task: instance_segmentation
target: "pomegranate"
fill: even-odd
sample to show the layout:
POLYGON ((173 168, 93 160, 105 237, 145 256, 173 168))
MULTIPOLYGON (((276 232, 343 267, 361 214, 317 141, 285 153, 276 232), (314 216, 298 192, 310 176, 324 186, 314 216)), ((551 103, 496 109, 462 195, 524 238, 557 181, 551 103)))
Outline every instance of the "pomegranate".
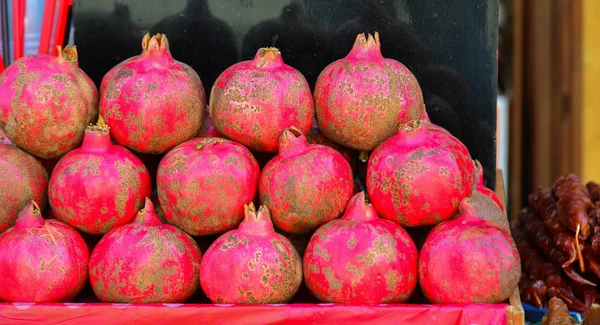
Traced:
POLYGON ((202 255, 200 249, 191 237, 177 227, 162 223, 155 214, 153 204, 150 199, 146 198, 144 209, 140 210, 132 223, 113 229, 103 237, 93 250, 90 260, 90 282, 97 297, 104 302, 135 303, 181 303, 191 297, 199 287, 199 281, 200 263, 202 255))
POLYGON ((101 85, 100 113, 113 128, 112 137, 118 143, 137 152, 152 154, 164 153, 179 144, 196 136, 202 126, 206 101, 203 85, 195 71, 189 66, 174 59, 170 52, 166 34, 157 34, 152 37, 147 33, 142 40, 142 54, 125 60, 110 70, 103 79, 101 85))
POLYGON ((245 217, 239 228, 228 232, 219 237, 209 248, 205 253, 200 272, 200 282, 203 289, 213 303, 254 304, 285 303, 291 299, 300 287, 302 280, 302 261, 291 242, 283 236, 275 232, 270 218, 269 211, 263 204, 257 213, 251 201, 245 208, 245 217))
POLYGON ((27 206, 28 202, 32 200, 39 202, 42 207, 46 207, 47 199, 48 173, 37 159, 16 147, 0 144, 0 234, 14 224, 20 211, 27 206))
POLYGON ((304 278, 309 291, 321 301, 336 303, 356 304, 401 303, 407 301, 415 289, 417 282, 417 270, 418 252, 411 238, 403 228, 393 222, 379 218, 373 206, 365 201, 365 192, 360 192, 352 198, 342 218, 325 224, 316 231, 310 240, 303 259, 304 278))
POLYGON ((306 136, 307 143, 312 144, 318 144, 327 146, 334 149, 344 156, 350 165, 354 172, 356 166, 355 155, 355 151, 338 144, 326 138, 319 130, 315 120, 309 132, 306 136))
POLYGON ((15 226, 0 235, 0 301, 31 302, 65 302, 70 301, 77 296, 87 282, 89 253, 88 247, 79 233, 73 228, 58 220, 45 220, 42 216, 38 205, 33 200, 20 212, 15 226))
POLYGON ((289 233, 298 234, 310 232, 325 223, 340 216, 353 194, 354 186, 352 171, 348 163, 341 154, 329 147, 322 145, 309 145, 300 131, 295 128, 285 129, 279 140, 279 154, 268 163, 262 171, 259 183, 259 191, 260 201, 270 209, 274 224, 279 228, 289 233))
POLYGON ((376 31, 375 36, 359 34, 352 49, 346 57, 332 63, 321 72, 317 80, 314 93, 316 113, 319 128, 326 137, 344 146, 363 151, 369 151, 396 133, 399 126, 418 119, 424 111, 423 97, 419 84, 411 71, 398 61, 384 58, 381 54, 379 36, 376 31))
POLYGON ((52 209, 57 218, 84 232, 91 234, 104 234, 114 228, 131 222, 139 209, 143 207, 143 198, 152 194, 150 175, 142 161, 124 147, 112 144, 110 138, 110 130, 100 116, 98 123, 86 129, 82 146, 69 152, 60 160, 50 178, 49 191, 49 198, 52 209))
POLYGON ((97 117, 98 92, 92 81, 78 66, 76 47, 67 47, 63 50, 59 49, 57 57, 46 55, 34 55, 21 58, 3 72, 0 79, 0 127, 12 142, 27 152, 44 159, 57 159, 81 143, 86 125, 92 122, 97 117))
POLYGON ((223 137, 215 128, 213 124, 209 114, 209 109, 207 105, 206 114, 203 124, 198 134, 198 137, 223 137))
POLYGON ((425 113, 423 119, 403 125, 398 132, 375 149, 371 155, 367 167, 366 186, 373 205, 382 217, 396 222, 406 227, 433 225, 450 218, 457 212, 460 201, 471 194, 474 181, 474 164, 466 147, 457 139, 444 129, 431 123, 425 113))
POLYGON ((210 98, 210 114, 213 123, 218 132, 231 139, 241 143, 253 151, 266 152, 276 152, 278 148, 278 139, 282 132, 287 128, 294 126, 304 134, 309 132, 314 116, 314 104, 309 86, 303 75, 296 69, 284 64, 280 51, 275 48, 260 48, 253 60, 240 62, 226 69, 218 78, 213 86, 210 98))
POLYGON ((475 180, 476 180, 475 186, 477 191, 481 194, 488 197, 494 201, 502 211, 505 211, 504 207, 502 203, 496 193, 488 188, 484 186, 483 169, 481 163, 477 160, 475 160, 476 172, 475 180))
POLYGON ((460 204, 459 216, 455 219, 446 221, 438 225, 430 232, 420 253, 419 266, 419 277, 422 290, 426 297, 433 303, 451 304, 468 303, 499 303, 508 299, 518 285, 521 272, 521 266, 518 252, 515 243, 507 232, 492 223, 472 214, 469 199, 465 198, 460 204))
POLYGON ((0 130, 0 145, 12 145, 12 143, 5 135, 1 129, 0 130))
POLYGON ((195 138, 180 145, 169 152, 160 163, 158 170, 157 183, 159 201, 167 220, 192 235, 199 236, 221 233, 234 228, 242 221, 244 214, 244 204, 255 199, 260 173, 258 164, 248 149, 238 143, 222 138, 195 138))

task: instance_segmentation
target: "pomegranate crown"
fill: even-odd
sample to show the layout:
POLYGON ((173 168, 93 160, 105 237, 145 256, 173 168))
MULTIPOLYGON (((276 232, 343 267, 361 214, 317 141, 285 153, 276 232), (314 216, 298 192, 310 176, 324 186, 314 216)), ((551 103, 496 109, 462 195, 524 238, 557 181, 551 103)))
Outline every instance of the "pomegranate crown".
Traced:
POLYGON ((374 35, 362 33, 357 35, 355 42, 349 54, 350 56, 354 56, 365 57, 370 55, 374 55, 378 57, 382 57, 380 49, 380 43, 379 36, 378 32, 375 32, 374 35))
POLYGON ((366 195, 364 191, 361 191, 353 196, 350 200, 344 213, 342 219, 346 220, 363 221, 369 221, 378 219, 379 217, 374 207, 370 204, 366 195))
POLYGON ((76 66, 78 63, 78 53, 76 47, 77 46, 66 46, 63 50, 60 45, 57 45, 58 53, 58 59, 62 61, 67 61, 65 62, 74 63, 76 66))
POLYGON ((308 144, 305 137, 300 130, 293 126, 292 127, 285 129, 282 133, 279 139, 279 153, 287 153, 292 150, 296 151, 300 151, 306 148, 308 144))
POLYGON ((164 34, 157 33, 157 34, 151 37, 149 32, 142 38, 142 48, 144 54, 155 53, 166 52, 170 52, 168 43, 167 36, 164 34))
POLYGON ((101 115, 100 116, 99 114, 98 119, 96 124, 91 124, 86 128, 89 130, 94 132, 107 133, 110 131, 110 127, 105 123, 105 121, 101 115))
POLYGON ((244 206, 245 217, 238 229, 244 231, 259 235, 260 234, 266 234, 274 232, 273 224, 271 220, 270 213, 268 209, 265 205, 260 205, 258 212, 256 210, 255 206, 253 202, 250 202, 244 206))
POLYGON ((278 48, 272 47, 266 47, 264 48, 260 48, 257 52, 253 60, 254 66, 258 68, 262 68, 266 69, 280 66, 284 64, 281 53, 278 48))
POLYGON ((138 212, 135 218, 134 223, 138 224, 145 223, 155 223, 162 224, 162 223, 156 214, 155 211, 153 203, 150 198, 146 197, 145 199, 145 203, 144 207, 140 210, 138 212))
POLYGON ((41 214, 41 210, 39 206, 36 202, 32 200, 19 214, 15 226, 16 229, 41 228, 45 225, 45 221, 41 214))
POLYGON ((195 145, 197 146, 195 146, 197 150, 202 150, 205 148, 209 148, 218 144, 224 143, 229 141, 229 140, 221 138, 211 137, 207 138, 202 138, 202 140, 195 145))

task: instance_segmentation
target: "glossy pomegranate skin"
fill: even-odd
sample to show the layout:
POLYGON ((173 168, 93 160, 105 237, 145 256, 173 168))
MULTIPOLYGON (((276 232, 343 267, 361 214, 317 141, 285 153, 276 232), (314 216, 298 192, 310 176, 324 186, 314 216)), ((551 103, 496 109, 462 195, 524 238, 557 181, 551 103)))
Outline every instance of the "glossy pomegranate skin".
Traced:
POLYGON ((44 220, 38 205, 30 202, 20 213, 15 225, 0 235, 0 301, 29 302, 68 302, 75 298, 86 284, 88 277, 88 270, 89 250, 81 235, 73 228, 58 220, 44 220))
POLYGON ((14 146, 0 144, 0 186, 0 233, 13 226, 19 213, 28 205, 29 201, 34 200, 39 203, 42 209, 46 206, 48 199, 47 193, 48 183, 48 173, 37 159, 24 151, 14 146))
POLYGON ((90 280, 96 296, 103 302, 134 303, 182 303, 192 296, 200 286, 198 279, 202 255, 200 249, 192 238, 177 227, 162 223, 155 214, 153 204, 150 199, 146 199, 144 209, 140 210, 133 222, 112 230, 102 238, 93 251, 90 260, 90 280))
POLYGON ((98 91, 87 75, 78 66, 76 48, 65 47, 57 57, 46 55, 35 55, 23 57, 7 68, 0 76, 0 127, 11 142, 37 157, 45 159, 55 159, 81 144, 86 126, 97 118, 98 110, 98 91))
POLYGON ((66 154, 55 167, 49 182, 49 198, 52 209, 57 218, 86 233, 95 235, 107 233, 111 229, 131 222, 139 209, 143 207, 143 198, 150 196, 152 191, 151 181, 149 172, 140 159, 124 147, 111 143, 109 127, 105 125, 96 125, 87 127, 82 146, 66 154))
POLYGON ((310 240, 304 256, 303 265, 305 282, 311 293, 323 302, 355 304, 402 303, 408 300, 416 288, 418 252, 411 238, 403 228, 391 221, 379 218, 374 208, 365 201, 364 191, 355 195, 350 202, 343 217, 323 225, 316 231, 310 240))
POLYGON ((359 34, 350 53, 346 57, 332 63, 321 72, 317 80, 314 93, 316 116, 320 131, 329 139, 350 148, 363 151, 369 151, 396 133, 399 126, 418 119, 424 111, 423 97, 419 84, 411 71, 398 61, 384 58, 381 53, 378 32, 375 36, 359 34))
POLYGON ((422 120, 405 125, 392 137, 376 148, 370 156, 367 168, 366 186, 373 205, 381 217, 391 220, 405 227, 433 225, 450 218, 456 214, 460 201, 471 194, 474 182, 474 166, 467 148, 457 139, 444 129, 432 124, 425 115, 422 120))
POLYGON ((424 294, 432 303, 443 304, 484 303, 500 303, 506 301, 517 287, 521 273, 521 266, 518 252, 515 244, 508 232, 488 221, 482 219, 473 213, 469 198, 462 200, 458 217, 444 222, 438 225, 430 232, 420 253, 419 264, 419 280, 424 294))
POLYGON ((163 159, 158 167, 157 185, 159 201, 168 222, 177 226, 193 236, 200 236, 221 233, 237 227, 244 217, 244 205, 256 197, 260 172, 258 164, 248 149, 238 143, 222 138, 195 138, 180 145, 169 152, 163 159))
POLYGON ((214 303, 253 304, 286 303, 291 299, 300 287, 302 280, 302 262, 292 243, 285 237, 275 232, 267 208, 262 205, 257 213, 251 203, 245 207, 245 218, 238 228, 230 231, 219 237, 209 248, 206 252, 201 267, 200 280, 203 290, 214 303))
POLYGON ((213 86, 210 98, 210 115, 215 128, 221 134, 244 145, 253 151, 264 152, 277 152, 279 137, 284 130, 290 127, 295 127, 305 134, 309 133, 314 117, 314 103, 308 83, 302 74, 297 70, 285 64, 278 49, 274 48, 260 48, 253 60, 240 62, 226 69, 218 78, 213 86))
POLYGON ((285 130, 280 138, 279 147, 279 154, 268 163, 262 171, 259 183, 259 191, 260 201, 270 209, 274 224, 279 228, 289 233, 298 234, 311 232, 323 224, 340 216, 343 212, 353 194, 354 185, 351 168, 343 156, 332 148, 322 145, 307 144, 305 137, 296 128, 285 130))
POLYGON ((152 37, 147 33, 142 40, 142 54, 125 60, 110 70, 102 80, 100 91, 100 113, 113 129, 112 137, 118 143, 134 151, 149 154, 160 154, 165 153, 175 146, 196 136, 202 125, 205 113, 206 98, 201 80, 191 67, 174 59, 170 53, 167 37, 163 34, 158 34, 152 37))

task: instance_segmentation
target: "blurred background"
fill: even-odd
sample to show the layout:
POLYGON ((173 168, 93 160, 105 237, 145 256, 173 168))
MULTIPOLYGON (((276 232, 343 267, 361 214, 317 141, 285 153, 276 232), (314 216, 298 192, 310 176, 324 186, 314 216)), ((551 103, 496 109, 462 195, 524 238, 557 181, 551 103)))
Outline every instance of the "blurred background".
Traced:
POLYGON ((349 0, 343 1, 321 0, 132 0, 110 1, 84 0, 0 0, 2 51, 2 63, 7 66, 23 55, 56 53, 56 45, 77 44, 81 68, 99 85, 103 75, 117 63, 141 52, 141 38, 146 33, 167 33, 174 58, 189 64, 199 73, 208 94, 215 78, 231 64, 251 58, 259 47, 275 46, 281 49, 286 62, 303 72, 312 87, 320 71, 331 62, 346 55, 357 33, 378 31, 381 36, 383 56, 401 61, 417 76, 424 94, 425 104, 433 122, 446 128, 466 144, 474 158, 481 161, 485 169, 486 185, 492 188, 496 185, 496 168, 501 169, 506 188, 510 215, 514 217, 536 185, 548 186, 560 175, 575 171, 583 180, 600 180, 600 145, 595 144, 600 135, 600 108, 595 107, 600 95, 600 64, 595 58, 600 57, 600 22, 596 19, 600 14, 600 0, 349 0))

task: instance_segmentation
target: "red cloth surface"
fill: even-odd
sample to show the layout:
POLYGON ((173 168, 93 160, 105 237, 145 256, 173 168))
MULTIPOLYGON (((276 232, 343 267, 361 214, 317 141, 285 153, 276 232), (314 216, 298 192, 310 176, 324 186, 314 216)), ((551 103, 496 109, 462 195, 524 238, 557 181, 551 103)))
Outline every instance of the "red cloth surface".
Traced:
POLYGON ((488 305, 387 305, 355 306, 324 304, 292 304, 247 306, 235 305, 184 304, 133 305, 124 304, 78 303, 34 304, 30 303, 0 303, 0 324, 59 324, 63 325, 78 324, 132 324, 136 325, 151 324, 174 324, 178 325, 195 324, 233 324, 237 325, 256 324, 329 324, 364 324, 383 325, 392 324, 425 325, 429 324, 440 325, 494 325, 507 323, 506 304, 488 305))

